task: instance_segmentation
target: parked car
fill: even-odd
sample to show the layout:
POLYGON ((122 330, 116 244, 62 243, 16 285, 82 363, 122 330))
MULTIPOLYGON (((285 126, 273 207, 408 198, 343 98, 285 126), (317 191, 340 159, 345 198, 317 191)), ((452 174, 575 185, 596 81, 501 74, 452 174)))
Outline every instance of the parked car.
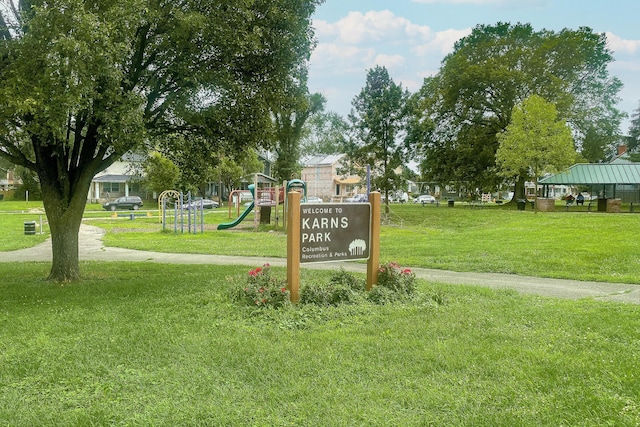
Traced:
POLYGON ((106 210, 115 211, 119 209, 130 209, 137 210, 143 206, 143 202, 141 198, 136 196, 127 196, 125 197, 121 197, 113 201, 108 202, 103 204, 103 208, 106 210))
POLYGON ((319 197, 315 196, 308 196, 306 199, 306 203, 323 203, 323 199, 319 197))
POLYGON ((431 204, 436 203, 436 198, 430 195, 419 195, 418 197, 414 199, 414 203, 431 204))
POLYGON ((360 202, 360 203, 364 202, 368 202, 368 195, 366 194, 358 194, 354 196, 346 198, 345 201, 351 203, 356 203, 360 202))
POLYGON ((190 202, 192 203, 186 203, 184 206, 185 209, 200 209, 201 207, 204 209, 210 209, 217 208, 219 207, 219 203, 215 201, 208 199, 199 199, 201 200, 197 200, 190 202))

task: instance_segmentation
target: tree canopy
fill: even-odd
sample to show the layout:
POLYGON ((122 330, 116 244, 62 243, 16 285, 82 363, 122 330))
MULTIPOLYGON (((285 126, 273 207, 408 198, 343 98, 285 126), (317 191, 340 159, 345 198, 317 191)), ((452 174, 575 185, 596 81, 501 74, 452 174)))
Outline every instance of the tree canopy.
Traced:
POLYGON ((620 122, 623 116, 615 107, 621 84, 618 79, 608 75, 607 66, 613 59, 604 34, 598 34, 587 28, 555 32, 546 30, 536 31, 528 24, 499 23, 494 25, 480 25, 473 29, 472 33, 455 44, 454 51, 445 58, 437 75, 427 79, 414 100, 419 115, 412 119, 411 135, 417 144, 417 152, 421 159, 421 168, 425 179, 441 183, 454 183, 473 189, 491 190, 499 186, 503 178, 496 173, 495 156, 498 146, 496 135, 510 125, 513 108, 531 95, 539 95, 556 106, 560 118, 568 122, 574 135, 577 149, 581 151, 587 135, 598 135, 598 144, 613 144, 618 137, 620 122))
POLYGON ((631 121, 628 133, 627 144, 629 151, 635 151, 640 145, 640 105, 633 112, 631 116, 631 121))
POLYGON ((287 85, 305 68, 314 42, 309 18, 321 0, 256 0, 249 2, 230 0, 187 0, 176 2, 153 0, 22 0, 0 10, 0 157, 37 172, 42 189, 44 204, 52 236, 53 260, 50 279, 71 281, 79 276, 77 236, 92 177, 130 150, 142 145, 153 135, 174 132, 203 135, 220 149, 229 150, 266 141, 271 130, 271 108, 288 100, 287 85))
POLYGON ((174 189, 180 177, 180 171, 176 165, 169 159, 163 156, 158 152, 152 152, 145 160, 142 165, 143 172, 143 176, 140 183, 148 190, 160 194, 164 191, 174 189))
POLYGON ((335 112, 331 111, 327 112, 321 112, 310 117, 304 127, 301 142, 301 151, 303 155, 307 155, 334 154, 343 152, 349 129, 349 125, 342 116, 335 112))
POLYGON ((499 147, 496 154, 497 164, 501 174, 506 177, 520 177, 532 180, 537 185, 538 178, 545 173, 555 173, 570 166, 576 160, 576 154, 570 129, 563 120, 558 120, 557 113, 555 106, 536 95, 532 95, 514 108, 511 121, 504 131, 498 134, 499 147))
POLYGON ((305 91, 300 90, 301 95, 294 102, 284 103, 273 109, 273 113, 275 125, 274 140, 277 157, 273 167, 275 177, 280 181, 289 180, 298 177, 300 169, 301 143, 306 123, 310 117, 323 111, 326 100, 320 93, 302 95, 306 90, 305 84, 305 91))
POLYGON ((387 213, 388 212, 389 192, 399 187, 402 183, 402 172, 397 170, 406 164, 406 153, 404 149, 404 141, 407 116, 407 102, 409 95, 407 91, 393 81, 385 67, 376 66, 368 71, 365 86, 352 102, 353 107, 349 116, 352 127, 352 137, 347 144, 346 153, 351 165, 357 168, 361 176, 365 177, 365 167, 369 167, 371 183, 373 187, 381 190, 385 196, 387 213))

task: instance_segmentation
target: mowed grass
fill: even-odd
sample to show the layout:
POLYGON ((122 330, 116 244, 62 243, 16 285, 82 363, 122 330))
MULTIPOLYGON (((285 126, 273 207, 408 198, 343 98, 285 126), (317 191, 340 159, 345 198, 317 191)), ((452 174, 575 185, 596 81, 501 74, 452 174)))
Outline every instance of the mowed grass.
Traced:
MULTIPOLYGON (((0 426, 106 425, 205 426, 414 426, 437 425, 480 426, 638 425, 640 421, 640 310, 639 306, 591 301, 570 301, 519 295, 513 292, 419 282, 419 297, 413 303, 378 306, 364 304, 335 307, 300 306, 279 310, 257 310, 237 305, 229 296, 233 288, 243 285, 249 267, 185 266, 132 263, 83 263, 84 281, 63 286, 45 282, 48 264, 0 264, 0 396, 0 426)), ((303 270, 303 283, 327 280, 329 273, 303 270)))
MULTIPOLYGON (((619 214, 588 212, 566 212, 560 207, 554 213, 537 213, 504 208, 471 209, 460 206, 452 208, 408 204, 391 206, 392 211, 382 228, 381 237, 381 260, 395 261, 408 266, 464 271, 493 272, 546 277, 631 283, 640 283, 640 258, 637 253, 640 236, 640 214, 623 213, 619 214)), ((106 245, 135 249, 168 252, 277 257, 286 257, 286 235, 282 229, 254 231, 253 218, 245 220, 240 227, 221 231, 215 230, 215 224, 228 221, 226 209, 219 209, 205 214, 206 229, 204 234, 174 233, 171 226, 163 234, 157 218, 119 219, 95 219, 89 223, 103 227, 109 231, 104 240, 106 245)))
POLYGON ((29 202, 19 201, 6 201, 4 200, 0 202, 0 257, 2 251, 8 251, 21 249, 30 247, 45 241, 49 234, 49 232, 43 205, 41 201, 33 201, 29 202), (36 221, 36 235, 25 235, 25 222, 31 222, 36 221), (42 226, 42 235, 41 232, 41 224, 42 226))

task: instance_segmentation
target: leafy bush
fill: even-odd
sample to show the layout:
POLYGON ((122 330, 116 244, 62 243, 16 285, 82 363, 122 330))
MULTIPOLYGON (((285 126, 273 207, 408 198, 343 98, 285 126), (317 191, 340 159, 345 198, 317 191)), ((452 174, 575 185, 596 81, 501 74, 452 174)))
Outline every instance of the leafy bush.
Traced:
MULTIPOLYGON (((410 269, 400 267, 399 263, 388 263, 380 266, 378 274, 378 284, 370 292, 365 292, 366 285, 364 279, 357 277, 341 268, 331 276, 328 283, 314 283, 301 286, 300 295, 300 304, 311 304, 319 306, 336 306, 344 304, 355 304, 367 300, 376 304, 382 304, 408 300, 412 298, 416 288, 416 276, 410 269)), ((272 277, 269 264, 262 266, 249 271, 247 283, 238 293, 241 301, 251 306, 258 307, 279 307, 289 304, 289 292, 284 280, 272 277)))
POLYGON ((400 294, 411 295, 415 292, 416 282, 416 275, 408 268, 402 268, 397 262, 391 262, 386 264, 381 265, 378 272, 378 287, 383 287, 400 294))
POLYGON ((275 308, 290 304, 290 294, 287 288, 285 281, 272 276, 269 263, 249 271, 247 282, 243 289, 239 293, 239 299, 243 302, 249 305, 259 307, 271 307, 275 308))
POLYGON ((359 279, 354 275, 345 271, 342 267, 338 272, 336 272, 331 276, 330 281, 331 285, 341 286, 345 286, 351 289, 358 291, 364 291, 366 287, 366 284, 364 280, 359 279))
POLYGON ((416 285, 416 276, 410 269, 401 267, 398 263, 390 262, 379 267, 378 276, 378 283, 367 295, 369 300, 377 304, 382 304, 411 299, 415 293, 416 285))
POLYGON ((392 290, 388 288, 381 286, 374 286, 367 294, 367 298, 369 301, 379 305, 381 305, 398 301, 404 299, 402 295, 400 295, 392 290))
POLYGON ((304 304, 314 304, 324 306, 355 303, 362 299, 361 293, 365 288, 364 280, 360 279, 342 269, 332 275, 328 284, 315 284, 303 286, 301 290, 300 302, 304 304))

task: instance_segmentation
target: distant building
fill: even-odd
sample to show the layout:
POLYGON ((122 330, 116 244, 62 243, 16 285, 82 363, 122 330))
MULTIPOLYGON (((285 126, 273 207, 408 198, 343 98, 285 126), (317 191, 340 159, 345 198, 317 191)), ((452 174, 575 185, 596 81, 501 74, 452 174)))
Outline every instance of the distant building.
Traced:
POLYGON ((0 191, 4 192, 14 190, 21 184, 21 180, 15 176, 15 172, 14 169, 6 169, 0 168, 0 191))
POLYGON ((101 203, 122 196, 139 196, 144 198, 144 192, 140 186, 139 181, 142 161, 144 160, 144 156, 133 154, 127 154, 106 169, 96 175, 92 180, 88 198, 92 202, 101 203))
POLYGON ((303 166, 301 174, 301 179, 306 182, 308 196, 316 196, 321 198, 326 201, 341 201, 345 198, 357 194, 366 192, 366 186, 360 177, 356 175, 343 176, 338 171, 342 166, 342 162, 345 157, 345 154, 325 155, 311 157, 303 160, 303 166))

